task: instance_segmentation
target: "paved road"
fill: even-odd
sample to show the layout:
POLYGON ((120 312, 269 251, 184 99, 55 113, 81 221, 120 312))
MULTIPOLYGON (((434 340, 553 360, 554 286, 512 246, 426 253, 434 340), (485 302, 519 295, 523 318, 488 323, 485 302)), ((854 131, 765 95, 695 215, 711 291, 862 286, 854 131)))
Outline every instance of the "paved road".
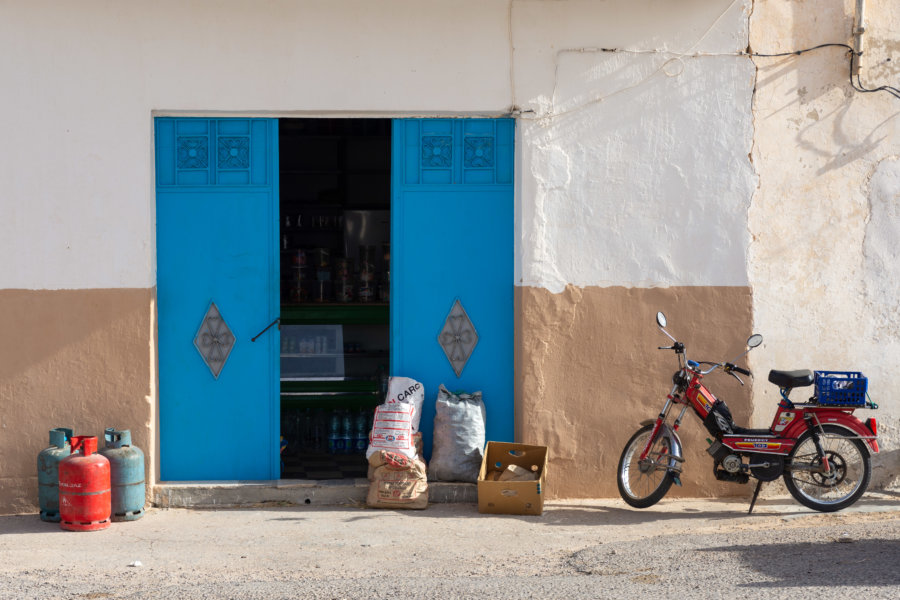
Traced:
POLYGON ((0 599, 209 598, 631 598, 642 596, 692 598, 790 598, 854 597, 871 599, 900 597, 900 496, 870 494, 850 510, 831 515, 811 512, 785 499, 764 499, 752 516, 746 516, 746 502, 669 500, 644 511, 632 510, 619 501, 581 501, 552 503, 541 517, 479 515, 473 505, 434 505, 421 512, 384 511, 347 507, 268 507, 220 511, 152 510, 139 522, 117 523, 103 533, 68 533, 33 516, 0 517, 0 599))

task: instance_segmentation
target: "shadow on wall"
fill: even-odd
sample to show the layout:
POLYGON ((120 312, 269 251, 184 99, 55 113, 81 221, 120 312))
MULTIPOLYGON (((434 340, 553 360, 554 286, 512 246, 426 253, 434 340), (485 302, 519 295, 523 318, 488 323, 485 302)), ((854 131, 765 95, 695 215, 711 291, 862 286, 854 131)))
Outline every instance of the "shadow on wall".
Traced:
MULTIPOLYGON (((836 2, 832 0, 812 0, 801 3, 791 3, 791 47, 784 50, 799 50, 825 43, 836 43, 851 44, 851 35, 854 25, 854 3, 836 2)), ((846 49, 837 47, 813 51, 804 55, 801 59, 810 62, 797 70, 798 87, 797 92, 801 105, 810 103, 836 86, 844 87, 849 85, 849 65, 850 58, 846 49)), ((848 89, 848 95, 854 92, 848 89)))
MULTIPOLYGON (((818 157, 816 175, 821 175, 841 168, 872 153, 887 137, 887 133, 879 135, 878 125, 860 140, 860 122, 851 112, 853 97, 858 93, 849 86, 850 57, 847 48, 829 47, 812 51, 799 56, 754 59, 758 66, 757 89, 769 86, 782 86, 786 80, 796 82, 796 86, 776 97, 781 99, 780 103, 767 110, 767 118, 785 112, 780 118, 796 132, 796 145, 813 157, 818 157), (834 98, 821 102, 822 97, 833 93, 835 89, 842 90, 843 100, 836 102, 834 98)), ((780 10, 792 10, 791 14, 777 14, 779 9, 769 4, 765 10, 753 13, 757 20, 752 28, 756 31, 774 31, 772 35, 755 34, 752 51, 762 53, 773 53, 797 51, 828 43, 851 44, 855 18, 852 3, 836 3, 829 0, 813 0, 809 2, 785 4, 780 10), (790 26, 790 39, 778 39, 779 27, 767 27, 777 18, 790 26)))
POLYGON ((900 484, 900 449, 886 451, 883 450, 877 454, 872 456, 872 482, 877 484, 877 488, 888 489, 896 489, 900 484))

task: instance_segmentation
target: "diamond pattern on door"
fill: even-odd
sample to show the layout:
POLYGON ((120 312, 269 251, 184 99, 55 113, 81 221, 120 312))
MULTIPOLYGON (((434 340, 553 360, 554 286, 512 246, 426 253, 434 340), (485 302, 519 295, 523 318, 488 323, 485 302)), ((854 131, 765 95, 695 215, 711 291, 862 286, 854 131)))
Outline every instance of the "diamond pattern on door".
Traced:
POLYGON ((210 306, 194 339, 194 344, 213 376, 217 379, 235 343, 235 337, 222 317, 214 301, 210 306))

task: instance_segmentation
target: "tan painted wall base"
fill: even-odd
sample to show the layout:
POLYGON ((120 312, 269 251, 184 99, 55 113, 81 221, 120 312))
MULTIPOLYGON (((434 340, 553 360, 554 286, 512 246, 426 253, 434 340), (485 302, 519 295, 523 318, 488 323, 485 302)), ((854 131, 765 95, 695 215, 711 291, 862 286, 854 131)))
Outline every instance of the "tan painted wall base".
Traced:
POLYGON ((130 289, 126 290, 68 290, 50 291, 0 290, 0 331, 3 337, 0 347, 0 514, 35 512, 39 509, 36 463, 38 453, 48 446, 48 430, 57 427, 73 427, 76 435, 95 435, 101 438, 106 427, 131 430, 133 443, 148 455, 146 474, 150 472, 150 437, 152 414, 151 354, 153 289, 130 289))
MULTIPOLYGON (((568 288, 561 295, 535 288, 517 288, 516 429, 519 441, 550 447, 547 490, 550 497, 615 497, 615 469, 622 447, 643 419, 654 418, 661 406, 675 366, 673 353, 655 350, 667 341, 653 324, 657 309, 667 312, 671 332, 687 344, 689 357, 721 361, 737 355, 751 330, 751 299, 748 287, 613 288, 568 288)), ((148 455, 147 474, 154 473, 153 406, 153 290, 85 290, 43 291, 1 290, 0 295, 0 329, 5 335, 0 355, 0 514, 37 511, 36 456, 47 444, 49 428, 71 426, 77 434, 100 435, 106 426, 131 429, 134 442, 148 455)), ((688 417, 681 431, 687 458, 684 488, 672 491, 687 496, 749 494, 749 487, 717 483, 711 476, 711 462, 705 451, 706 431, 694 417, 688 417)), ((750 413, 750 390, 719 374, 709 377, 710 387, 729 403, 738 421, 745 421, 750 413)))
MULTIPOLYGON (((752 328, 751 295, 748 287, 578 288, 571 286, 558 295, 541 288, 516 288, 516 438, 523 443, 545 445, 549 448, 547 492, 551 498, 618 496, 615 471, 621 451, 642 420, 655 418, 664 404, 677 363, 673 352, 656 350, 670 341, 656 328, 655 315, 660 310, 667 314, 670 333, 686 344, 688 356, 696 360, 727 361, 741 352, 752 328)), ((684 488, 674 488, 671 494, 694 497, 751 494, 750 486, 717 482, 712 475, 712 461, 706 452, 708 432, 694 415, 687 415, 680 432, 685 448, 684 488)), ((707 378, 708 387, 729 405, 738 424, 746 424, 750 414, 750 384, 743 388, 732 377, 715 373, 707 378)))

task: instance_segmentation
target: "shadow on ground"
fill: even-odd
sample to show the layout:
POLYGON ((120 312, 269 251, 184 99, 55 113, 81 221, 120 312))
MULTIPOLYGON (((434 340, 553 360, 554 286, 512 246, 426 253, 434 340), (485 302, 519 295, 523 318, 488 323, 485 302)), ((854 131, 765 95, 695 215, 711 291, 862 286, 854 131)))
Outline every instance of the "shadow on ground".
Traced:
POLYGON ((737 553, 747 567, 774 581, 757 581, 740 585, 739 587, 766 588, 841 586, 857 587, 886 586, 900 586, 900 570, 896 561, 900 556, 900 540, 884 539, 855 540, 836 536, 834 540, 812 543, 781 543, 739 546, 725 546, 699 550, 713 555, 724 552, 737 553))
MULTIPOLYGON (((695 501, 666 500, 656 506, 641 510, 631 508, 621 501, 585 502, 576 501, 548 503, 542 515, 533 516, 521 515, 479 514, 477 504, 433 504, 424 510, 373 509, 361 504, 352 506, 258 505, 254 506, 210 509, 171 509, 198 512, 266 512, 270 521, 303 521, 316 512, 337 513, 335 518, 345 522, 349 522, 388 518, 413 519, 456 519, 463 518, 476 520, 513 519, 536 525, 555 526, 637 525, 680 521, 689 524, 693 521, 751 522, 773 517, 782 518, 822 515, 784 498, 758 500, 753 513, 748 515, 749 502, 745 503, 732 499, 706 499, 699 504, 695 501)), ((58 524, 41 521, 36 513, 30 515, 0 516, 0 535, 44 533, 65 533, 58 524)), ((836 514, 843 515, 851 512, 892 512, 900 510, 896 495, 881 493, 882 497, 863 498, 850 509, 836 514)), ((150 509, 143 520, 152 521, 154 511, 168 509, 150 509)))
POLYGON ((39 533, 54 534, 69 534, 76 533, 62 530, 59 523, 43 522, 37 514, 30 514, 28 515, 0 516, 0 535, 31 534, 39 533))

